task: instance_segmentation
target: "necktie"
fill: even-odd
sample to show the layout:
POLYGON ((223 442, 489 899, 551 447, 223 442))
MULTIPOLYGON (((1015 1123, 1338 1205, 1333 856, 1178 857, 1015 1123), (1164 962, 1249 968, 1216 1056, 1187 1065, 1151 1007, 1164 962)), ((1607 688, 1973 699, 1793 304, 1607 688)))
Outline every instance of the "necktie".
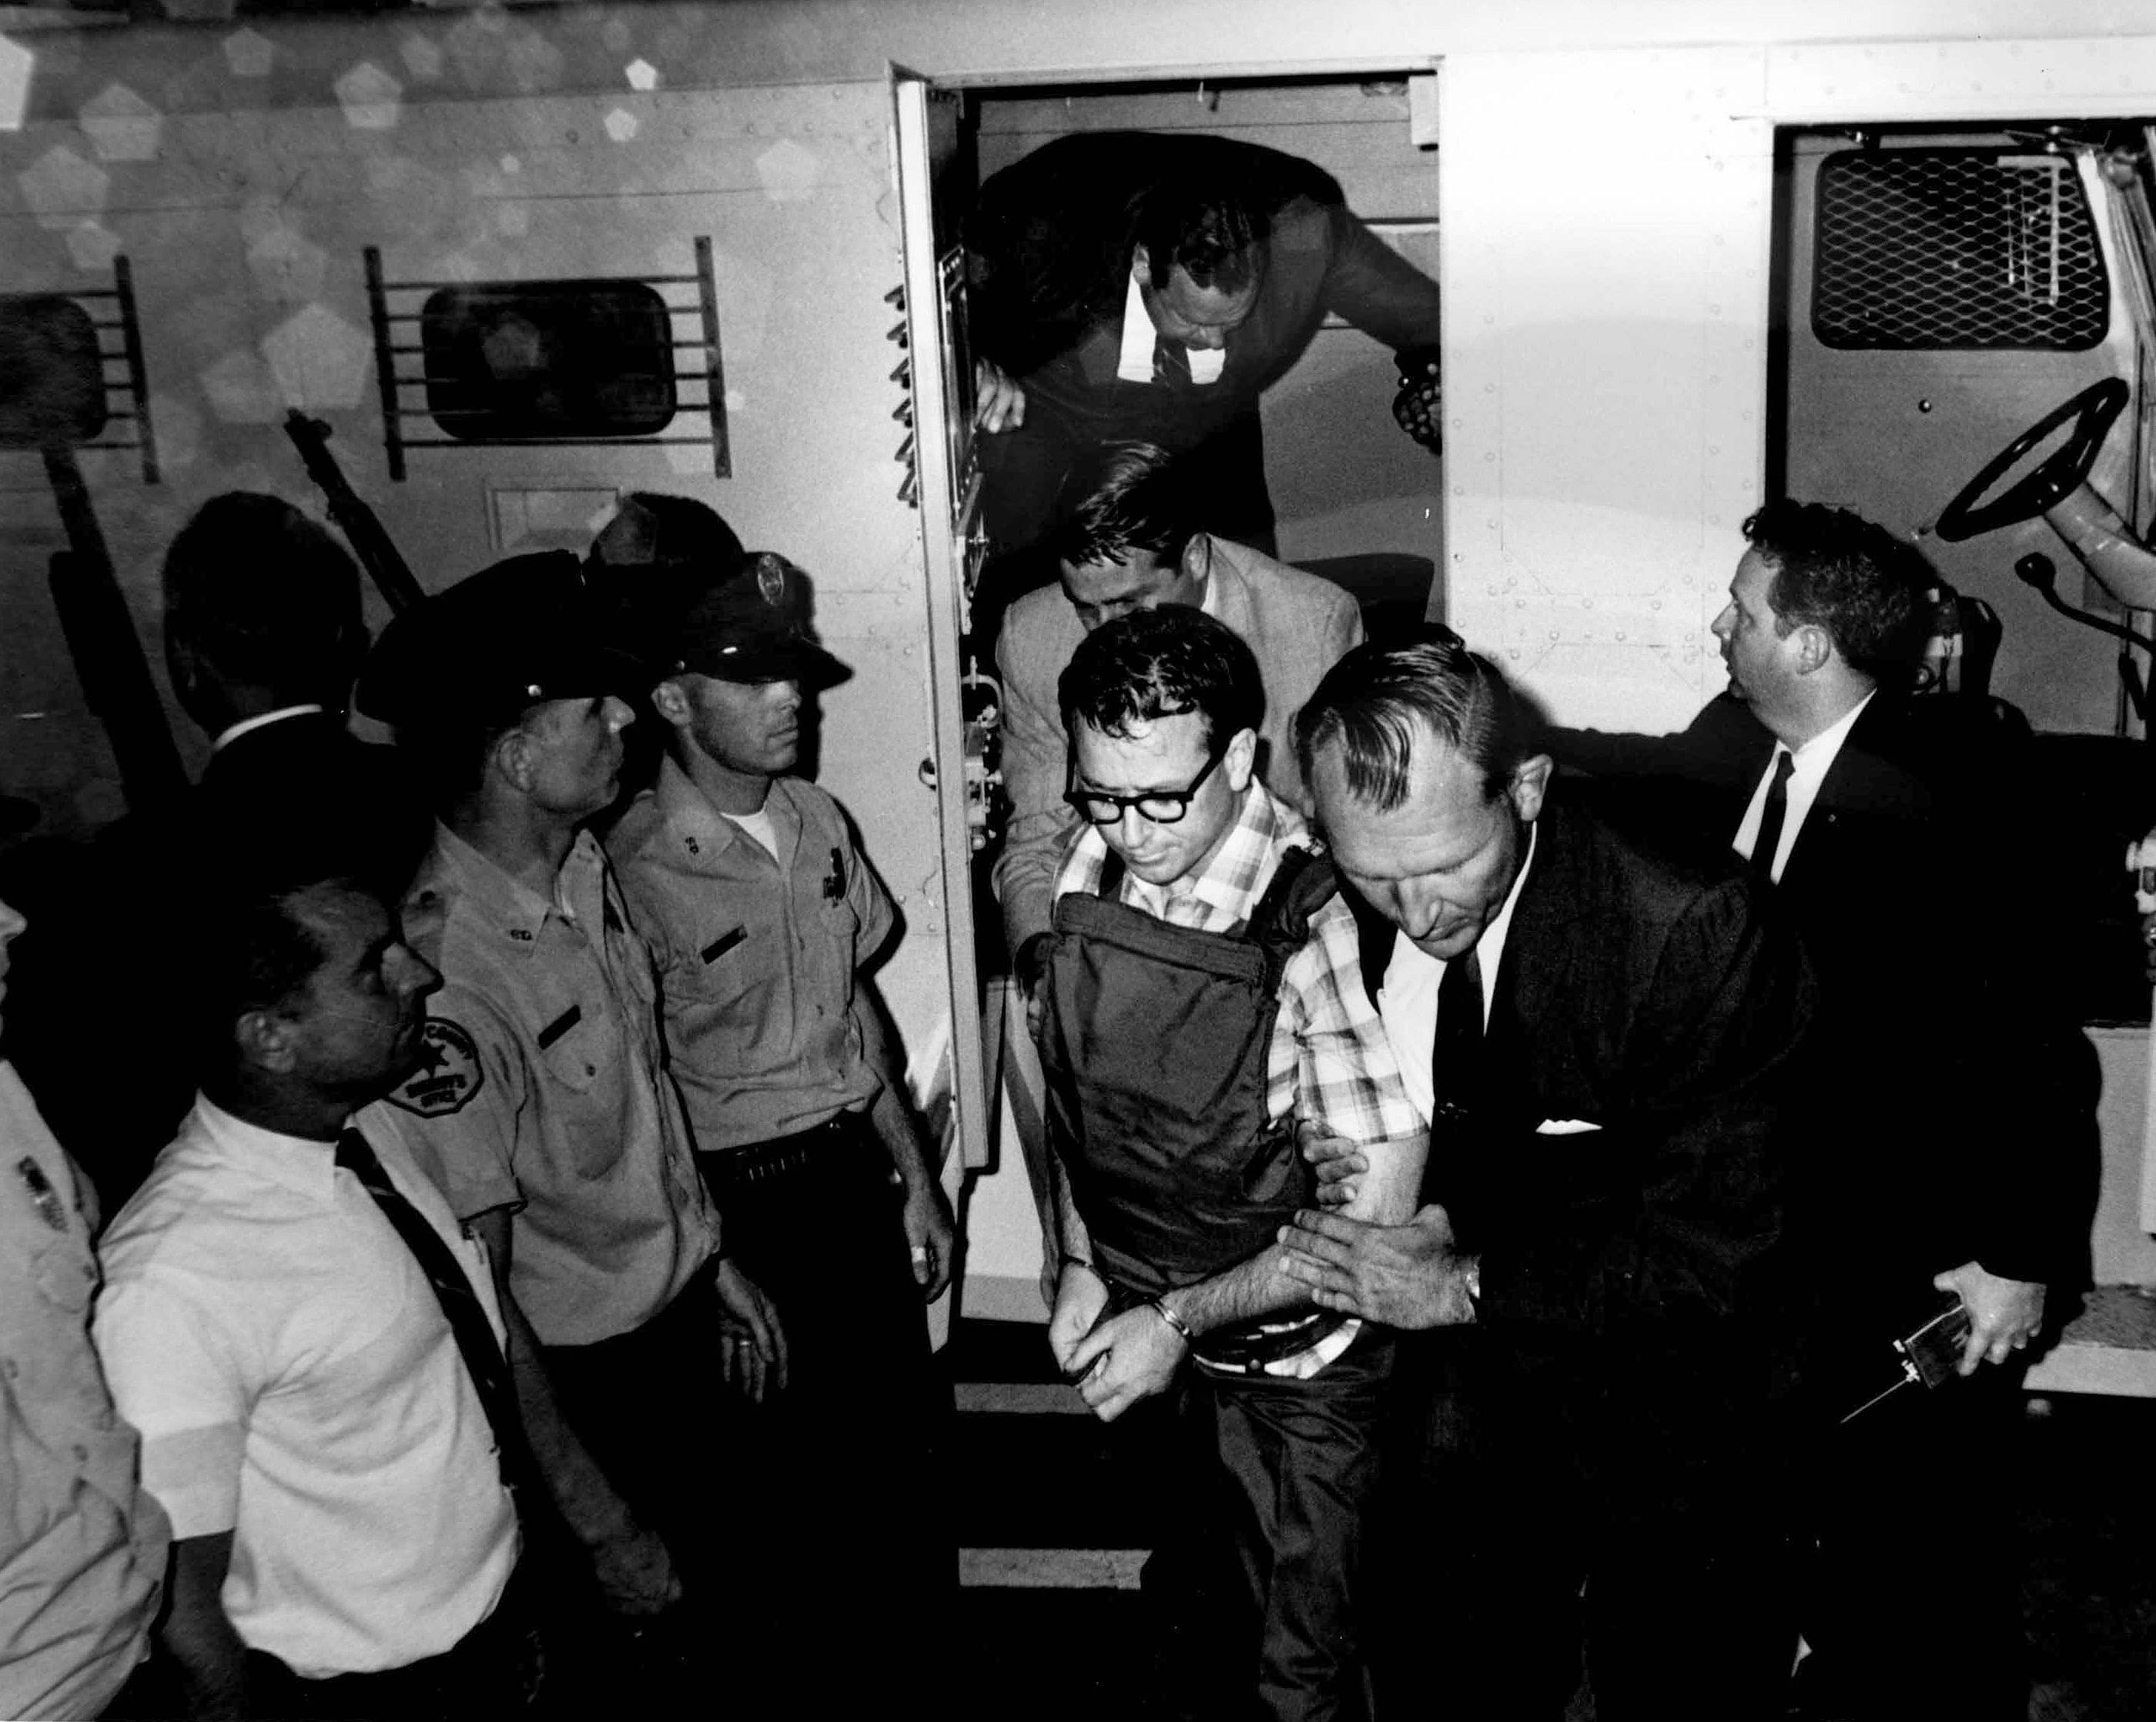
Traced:
POLYGON ((521 1481, 526 1450, 508 1365, 477 1294, 450 1247, 390 1181, 377 1155, 357 1130, 347 1128, 338 1136, 336 1165, 353 1173, 400 1237, 433 1287, 495 1438, 506 1483, 521 1481))
POLYGON ((1478 953, 1473 949, 1448 962, 1440 986, 1432 1067, 1436 1120, 1457 1122, 1472 1111, 1479 1095, 1481 1056, 1484 1038, 1484 993, 1478 953))
POLYGON ((1788 749, 1778 747, 1774 772, 1765 801, 1758 833, 1751 856, 1751 864, 1763 879, 1772 879, 1774 858, 1780 844, 1788 804, 1787 787, 1794 769, 1794 756, 1788 749))

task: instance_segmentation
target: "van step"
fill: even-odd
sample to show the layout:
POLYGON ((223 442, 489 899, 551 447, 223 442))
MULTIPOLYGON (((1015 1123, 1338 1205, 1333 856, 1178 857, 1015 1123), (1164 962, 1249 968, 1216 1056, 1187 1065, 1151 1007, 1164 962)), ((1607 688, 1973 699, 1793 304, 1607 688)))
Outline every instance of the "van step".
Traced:
POLYGON ((2025 1384, 2029 1391, 2099 1394, 2156 1398, 2156 1288, 2123 1284, 2097 1287, 2087 1294, 2084 1310, 2066 1325, 2057 1345, 2029 1370, 2025 1384))

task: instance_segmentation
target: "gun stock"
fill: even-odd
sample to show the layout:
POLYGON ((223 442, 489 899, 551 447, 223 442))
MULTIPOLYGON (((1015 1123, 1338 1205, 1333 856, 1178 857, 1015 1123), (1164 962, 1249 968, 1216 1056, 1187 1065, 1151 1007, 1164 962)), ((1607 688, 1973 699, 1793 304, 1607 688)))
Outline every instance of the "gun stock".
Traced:
POLYGON ((327 423, 294 408, 288 412, 285 427, 311 478, 322 492, 329 510, 393 611, 401 612, 419 604, 426 595, 370 506, 352 488, 327 445, 331 431, 327 423))

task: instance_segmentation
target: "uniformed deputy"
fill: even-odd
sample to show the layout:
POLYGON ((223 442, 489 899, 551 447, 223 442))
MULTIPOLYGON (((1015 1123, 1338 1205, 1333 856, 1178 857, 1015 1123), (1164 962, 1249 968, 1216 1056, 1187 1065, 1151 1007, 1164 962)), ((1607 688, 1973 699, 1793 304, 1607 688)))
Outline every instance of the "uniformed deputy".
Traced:
MULTIPOLYGON (((655 787, 634 798, 607 843, 659 971, 671 1060, 696 1138, 698 1169, 727 1217, 728 1251, 775 1299, 788 1338, 790 1384, 760 1415, 758 1496, 791 1516, 767 1528, 781 1591, 778 1624, 805 1627, 788 1694, 808 1710, 850 1714, 891 1679, 892 1662, 921 1653, 937 1588, 950 1588, 956 1561, 949 1534, 936 1535, 927 1462, 937 1409, 922 1301, 941 1292, 951 1272, 952 1222, 864 968, 890 941, 896 912, 832 796, 796 776, 804 685, 836 681, 846 673, 807 635, 805 579, 776 555, 707 558, 700 568, 646 580, 641 611, 659 679, 650 694, 668 745, 655 787), (833 1625, 858 1654, 834 1656, 833 1625)), ((705 542, 732 541, 714 515, 705 542)))
POLYGON ((783 1373, 783 1344, 763 1295, 719 1252, 720 1222, 694 1170, 678 1096, 664 1071, 650 966, 597 841, 582 827, 614 800, 623 752, 624 663, 603 652, 576 559, 557 553, 512 559, 476 574, 393 623, 369 671, 370 698, 432 780, 437 833, 403 906, 404 936, 444 977, 431 1003, 423 1068, 392 1096, 401 1125, 459 1217, 488 1245, 511 1334, 510 1354, 532 1443, 568 1525, 594 1554, 602 1586, 622 1612, 648 1612, 720 1586, 724 1384, 731 1377, 752 1396, 783 1373))

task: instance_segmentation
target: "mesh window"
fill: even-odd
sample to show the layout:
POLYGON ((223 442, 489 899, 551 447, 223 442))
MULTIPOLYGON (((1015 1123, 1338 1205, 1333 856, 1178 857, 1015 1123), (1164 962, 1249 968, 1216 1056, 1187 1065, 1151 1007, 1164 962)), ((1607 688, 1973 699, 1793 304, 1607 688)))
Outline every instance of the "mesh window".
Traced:
POLYGON ((1829 347, 2083 350, 2101 341, 2109 322, 2108 281, 2092 215, 2071 161, 2053 156, 1913 150, 1840 153, 1825 159, 1818 175, 1812 319, 1815 337, 1829 347))

